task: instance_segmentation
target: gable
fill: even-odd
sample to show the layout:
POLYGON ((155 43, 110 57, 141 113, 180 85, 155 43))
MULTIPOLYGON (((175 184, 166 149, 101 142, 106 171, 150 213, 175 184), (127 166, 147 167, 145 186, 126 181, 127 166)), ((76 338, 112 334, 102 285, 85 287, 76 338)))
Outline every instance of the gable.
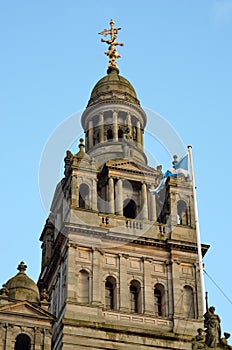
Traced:
POLYGON ((160 172, 155 169, 148 166, 144 165, 137 164, 131 161, 123 160, 119 160, 121 161, 108 161, 106 164, 107 167, 111 169, 122 171, 130 172, 134 172, 142 174, 156 175, 160 174, 160 172))
POLYGON ((26 317, 30 317, 45 318, 50 321, 54 319, 54 316, 45 310, 38 306, 31 303, 27 301, 19 301, 21 302, 16 302, 10 303, 6 305, 0 306, 0 316, 2 314, 1 313, 15 315, 22 315, 26 317))

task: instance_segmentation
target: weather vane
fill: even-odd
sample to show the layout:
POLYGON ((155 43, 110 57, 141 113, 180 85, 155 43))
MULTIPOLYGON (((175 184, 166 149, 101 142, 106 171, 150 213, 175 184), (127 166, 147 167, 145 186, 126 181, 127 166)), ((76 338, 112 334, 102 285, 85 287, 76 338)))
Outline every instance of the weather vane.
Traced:
POLYGON ((122 46, 125 44, 121 43, 120 43, 116 41, 118 32, 122 29, 120 28, 114 28, 114 22, 111 18, 110 25, 111 28, 109 30, 105 29, 101 32, 97 34, 99 34, 105 36, 110 35, 112 39, 106 40, 102 38, 101 41, 106 43, 109 45, 108 52, 105 52, 109 59, 108 69, 112 70, 111 69, 113 68, 117 70, 118 70, 117 63, 117 58, 119 58, 121 57, 116 48, 117 45, 122 46))

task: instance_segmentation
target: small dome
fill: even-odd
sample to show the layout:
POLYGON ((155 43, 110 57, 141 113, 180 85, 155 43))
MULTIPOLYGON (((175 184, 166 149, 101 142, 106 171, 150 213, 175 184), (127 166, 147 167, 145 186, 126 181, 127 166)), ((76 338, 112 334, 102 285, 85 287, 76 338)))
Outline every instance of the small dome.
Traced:
POLYGON ((123 77, 119 75, 117 69, 109 69, 108 74, 97 82, 92 91, 89 102, 87 107, 91 106, 95 104, 100 103, 116 101, 122 101, 140 105, 140 103, 138 99, 135 91, 133 87, 129 81, 123 77))
POLYGON ((8 290, 8 295, 9 299, 21 300, 25 300, 36 303, 40 304, 40 299, 38 287, 34 281, 28 277, 25 271, 27 267, 24 263, 25 262, 21 262, 18 266, 19 273, 17 274, 6 283, 6 287, 8 290))

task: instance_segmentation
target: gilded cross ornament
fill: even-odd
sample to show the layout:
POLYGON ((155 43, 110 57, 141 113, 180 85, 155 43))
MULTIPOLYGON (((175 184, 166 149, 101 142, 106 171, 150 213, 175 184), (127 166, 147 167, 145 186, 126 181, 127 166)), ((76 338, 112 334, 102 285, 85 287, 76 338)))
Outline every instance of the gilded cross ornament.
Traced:
POLYGON ((102 38, 101 41, 106 43, 109 45, 108 52, 105 52, 105 53, 108 57, 109 61, 108 68, 110 69, 114 68, 118 70, 117 63, 117 58, 119 58, 121 57, 116 48, 117 45, 122 46, 125 44, 121 43, 120 43, 116 41, 119 30, 121 30, 121 28, 114 28, 114 26, 115 22, 111 19, 110 24, 110 29, 105 29, 101 32, 97 34, 99 34, 105 36, 110 35, 111 38, 108 40, 106 40, 102 38))

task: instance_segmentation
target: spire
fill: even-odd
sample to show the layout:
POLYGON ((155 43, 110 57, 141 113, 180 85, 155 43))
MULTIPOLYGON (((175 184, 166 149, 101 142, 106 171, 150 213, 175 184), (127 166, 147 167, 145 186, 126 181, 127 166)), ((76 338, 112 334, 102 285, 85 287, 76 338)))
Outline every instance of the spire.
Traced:
POLYGON ((109 45, 108 49, 109 51, 104 53, 108 56, 109 60, 108 68, 107 73, 109 74, 112 70, 116 70, 118 74, 119 72, 119 70, 117 64, 117 58, 119 58, 121 57, 116 48, 117 45, 121 46, 125 45, 116 41, 118 32, 122 28, 114 28, 114 26, 115 22, 111 19, 110 23, 110 27, 111 27, 109 30, 105 29, 101 32, 97 33, 104 36, 110 35, 111 37, 109 40, 101 39, 101 42, 104 42, 108 44, 109 45))

